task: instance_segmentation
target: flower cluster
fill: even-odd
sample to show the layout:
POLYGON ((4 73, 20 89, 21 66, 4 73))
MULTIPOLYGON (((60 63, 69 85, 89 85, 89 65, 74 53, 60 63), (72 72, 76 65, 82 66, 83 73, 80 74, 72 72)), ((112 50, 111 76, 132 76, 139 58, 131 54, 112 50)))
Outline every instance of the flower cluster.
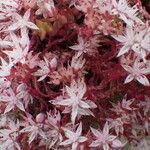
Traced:
POLYGON ((0 150, 33 150, 37 149, 46 150, 120 150, 126 149, 141 150, 149 150, 150 144, 150 57, 150 23, 149 4, 141 0, 0 0, 0 150))

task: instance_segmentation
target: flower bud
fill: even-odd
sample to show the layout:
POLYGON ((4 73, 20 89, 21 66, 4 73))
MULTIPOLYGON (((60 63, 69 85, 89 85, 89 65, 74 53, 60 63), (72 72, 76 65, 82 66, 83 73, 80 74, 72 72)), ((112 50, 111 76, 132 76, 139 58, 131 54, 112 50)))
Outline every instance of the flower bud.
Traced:
POLYGON ((55 57, 51 60, 50 64, 51 68, 55 69, 57 66, 57 59, 55 57))
POLYGON ((45 114, 41 113, 39 113, 36 117, 36 122, 41 123, 45 120, 45 114))

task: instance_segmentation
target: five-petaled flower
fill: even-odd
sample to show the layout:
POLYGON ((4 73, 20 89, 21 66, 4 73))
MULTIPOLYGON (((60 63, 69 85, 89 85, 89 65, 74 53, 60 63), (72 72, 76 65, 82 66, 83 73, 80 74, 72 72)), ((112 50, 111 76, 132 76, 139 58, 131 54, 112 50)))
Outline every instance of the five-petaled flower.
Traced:
POLYGON ((150 73, 149 67, 149 63, 148 61, 146 65, 144 62, 139 62, 141 61, 137 58, 134 63, 132 67, 128 65, 122 65, 125 70, 129 73, 130 73, 126 78, 124 82, 124 83, 128 83, 132 81, 133 79, 137 80, 137 81, 145 86, 149 86, 150 85, 149 81, 146 76, 146 75, 150 73))
POLYGON ((104 126, 103 131, 99 131, 91 127, 91 130, 96 139, 96 140, 93 141, 90 145, 90 147, 102 147, 103 149, 104 150, 109 150, 110 148, 110 146, 114 148, 122 148, 124 145, 117 139, 116 138, 118 137, 110 134, 109 133, 109 126, 107 121, 104 126))
POLYGON ((16 22, 15 22, 11 25, 9 26, 7 30, 10 31, 14 31, 19 29, 26 30, 28 28, 37 30, 38 28, 35 24, 29 21, 30 15, 30 11, 32 10, 28 9, 25 13, 23 17, 21 16, 17 13, 15 13, 13 17, 14 17, 16 22))
POLYGON ((84 96, 86 92, 86 86, 84 81, 82 80, 78 80, 77 82, 73 81, 70 86, 69 88, 67 85, 65 89, 68 97, 64 98, 63 97, 59 97, 55 100, 49 101, 56 105, 65 106, 65 111, 64 109, 63 113, 70 113, 71 111, 71 120, 74 125, 77 116, 80 115, 90 115, 94 116, 93 112, 89 110, 91 109, 89 108, 95 108, 97 107, 95 103, 90 100, 87 100, 84 96))
POLYGON ((64 146, 72 144, 72 146, 71 150, 77 150, 77 148, 79 144, 84 142, 88 140, 87 139, 86 137, 81 135, 82 133, 82 124, 81 122, 78 126, 78 127, 75 132, 70 130, 66 128, 63 128, 63 129, 65 133, 65 135, 68 139, 60 143, 60 145, 63 145, 64 146))

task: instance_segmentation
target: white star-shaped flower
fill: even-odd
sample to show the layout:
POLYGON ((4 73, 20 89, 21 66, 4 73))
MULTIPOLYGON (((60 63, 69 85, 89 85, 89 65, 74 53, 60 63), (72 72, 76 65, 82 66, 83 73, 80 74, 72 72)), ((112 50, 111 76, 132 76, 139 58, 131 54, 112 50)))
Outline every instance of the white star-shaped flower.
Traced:
POLYGON ((19 29, 26 30, 28 28, 37 30, 38 28, 35 24, 29 21, 30 15, 30 9, 28 9, 25 13, 23 17, 21 16, 17 13, 14 14, 14 18, 16 19, 14 23, 13 24, 9 26, 7 30, 10 31, 18 30, 19 29))
POLYGON ((74 132, 66 128, 63 129, 65 133, 65 135, 68 139, 60 143, 60 145, 66 146, 67 145, 72 145, 72 146, 71 150, 77 150, 78 144, 81 143, 85 142, 87 139, 86 137, 81 135, 82 133, 82 123, 80 123, 76 131, 74 132))

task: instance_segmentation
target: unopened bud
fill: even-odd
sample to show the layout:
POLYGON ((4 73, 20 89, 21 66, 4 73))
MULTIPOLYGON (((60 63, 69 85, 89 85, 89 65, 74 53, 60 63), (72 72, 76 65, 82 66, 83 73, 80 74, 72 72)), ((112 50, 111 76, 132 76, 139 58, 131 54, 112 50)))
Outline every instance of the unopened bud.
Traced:
POLYGON ((55 57, 51 60, 50 64, 51 68, 55 69, 57 66, 57 59, 55 57))
POLYGON ((36 117, 36 122, 41 123, 45 120, 45 114, 41 113, 39 113, 36 117))

